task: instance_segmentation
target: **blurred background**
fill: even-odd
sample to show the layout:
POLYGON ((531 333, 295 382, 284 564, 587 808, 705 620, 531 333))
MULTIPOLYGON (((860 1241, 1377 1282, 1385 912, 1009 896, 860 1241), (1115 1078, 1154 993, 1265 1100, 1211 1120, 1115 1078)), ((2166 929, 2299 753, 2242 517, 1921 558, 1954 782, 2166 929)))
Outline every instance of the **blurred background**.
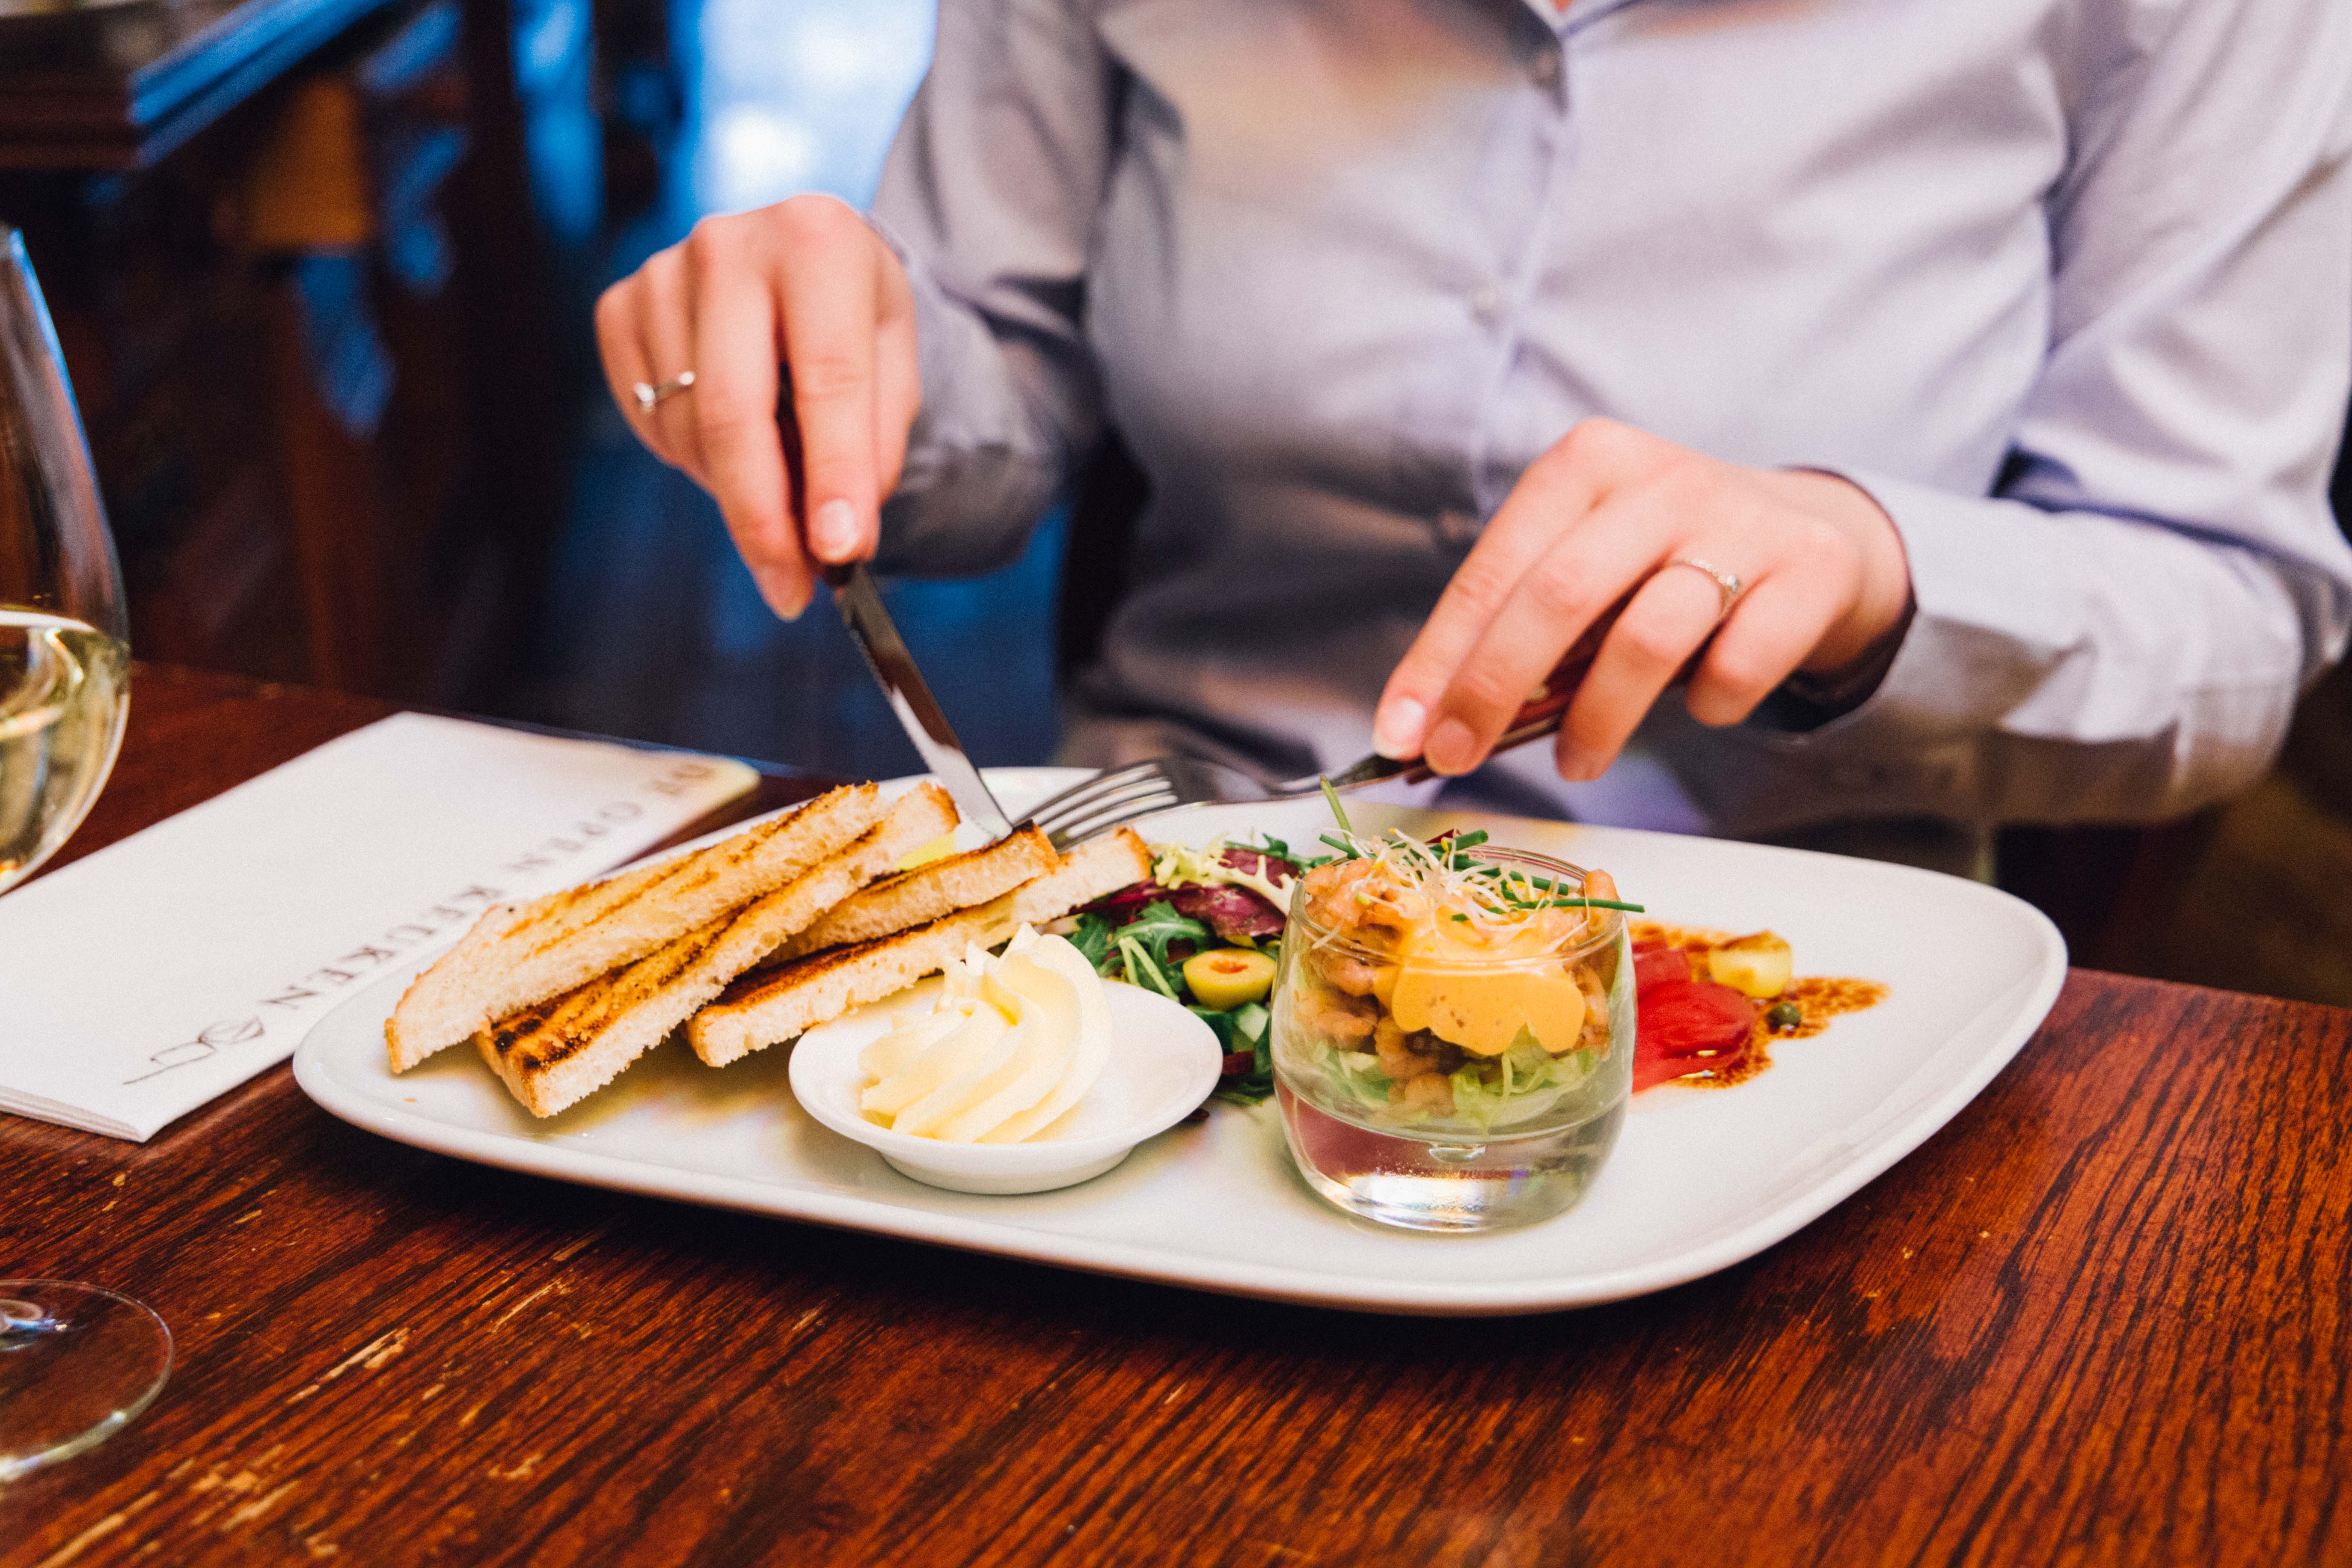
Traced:
MULTIPOLYGON (((810 190, 864 204, 930 50, 934 0, 0 0, 0 220, 23 228, 58 319, 130 581, 136 655, 546 724, 731 752, 830 773, 885 777, 917 766, 828 607, 782 625, 764 609, 707 499, 638 447, 602 389, 588 314, 597 292, 709 213, 743 210, 810 190)), ((2280 768, 2242 801, 2165 828, 2011 829, 2001 842, 2001 881, 2057 918, 2081 963, 2352 1005, 2352 681, 2336 675, 2310 694, 2280 768)), ((1055 746, 1056 666, 1105 596, 1099 533, 1054 515, 1016 565, 979 581, 892 583, 886 592, 961 732, 982 763, 1049 761, 1055 746), (1081 542, 1067 616, 1061 593, 1072 536, 1081 542)))
MULTIPOLYGON (((826 604, 788 625, 767 610, 731 550, 716 510, 690 482, 648 458, 609 401, 583 331, 593 293, 681 237, 702 215, 757 208, 802 192, 826 192, 862 207, 870 199, 895 130, 929 58, 935 0, 676 0, 597 8, 607 57, 601 71, 583 70, 577 116, 545 126, 533 170, 576 240, 576 289, 566 321, 573 462, 569 510, 554 543, 539 626, 514 664, 487 676, 469 705, 553 723, 762 757, 840 774, 885 777, 919 765, 826 604)), ((1049 761, 1055 744, 1053 636, 1064 522, 1051 518, 1016 566, 983 580, 892 583, 887 596, 962 737, 983 763, 1049 761)), ((543 26, 588 42, 593 32, 587 0, 551 0, 543 26)))
MULTIPOLYGON (((708 500, 631 438, 597 372, 590 314, 596 294, 703 216, 820 190, 863 205, 930 51, 933 0, 175 0, 26 15, 59 0, 0 0, 0 219, 22 226, 59 321, 130 579, 138 656, 362 689, 408 700, 759 757, 830 773, 887 777, 917 763, 827 605, 786 625, 764 609, 708 500)), ((1052 517, 1020 563, 983 581, 891 584, 887 593, 967 742, 984 763, 1045 760, 1056 743, 1052 665, 1062 521, 1052 517)))

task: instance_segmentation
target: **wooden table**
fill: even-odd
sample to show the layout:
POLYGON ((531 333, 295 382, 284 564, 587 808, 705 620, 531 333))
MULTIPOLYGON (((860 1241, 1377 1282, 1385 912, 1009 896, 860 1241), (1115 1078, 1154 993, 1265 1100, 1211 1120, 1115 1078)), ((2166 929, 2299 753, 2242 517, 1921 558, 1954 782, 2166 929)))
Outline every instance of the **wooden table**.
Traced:
MULTIPOLYGON (((1316 1564, 2351 1563, 2352 1013, 2077 972, 2040 1037, 1969 1110, 1904 1163, 1790 1241, 1704 1282, 1605 1309, 1512 1321, 1391 1320, 1237 1301, 573 1187, 467 1165, 373 1138, 313 1109, 280 1068, 139 1146, 0 1118, 0 1273, 81 1277, 139 1295, 173 1326, 180 1362, 158 1404, 110 1443, 0 1498, 0 1563, 1112 1563, 1316 1564)), ((384 710, 363 700, 142 669, 123 763, 75 849, 114 838, 384 710)))

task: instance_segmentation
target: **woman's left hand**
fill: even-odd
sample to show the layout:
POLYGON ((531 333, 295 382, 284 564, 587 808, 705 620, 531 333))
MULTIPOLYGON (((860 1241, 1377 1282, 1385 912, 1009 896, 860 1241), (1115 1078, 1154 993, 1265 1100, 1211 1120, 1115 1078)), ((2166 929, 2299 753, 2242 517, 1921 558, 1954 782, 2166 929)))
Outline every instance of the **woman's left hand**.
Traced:
POLYGON ((1828 473, 1754 469, 1719 461, 1612 420, 1584 420, 1528 468, 1461 566, 1386 687, 1375 720, 1376 744, 1386 756, 1423 756, 1437 773, 1465 774, 1481 764, 1515 712, 1591 624, 1631 594, 1570 702, 1556 746, 1559 773, 1571 781, 1596 778, 1609 766, 1657 697, 1703 647, 1685 699, 1692 716, 1712 726, 1738 723, 1794 671, 1829 675, 1851 666, 1900 623, 1910 599, 1907 561, 1893 521, 1860 488, 1828 473), (1702 571, 1666 568, 1681 558, 1737 576, 1742 589, 1726 612, 1722 590, 1702 571))

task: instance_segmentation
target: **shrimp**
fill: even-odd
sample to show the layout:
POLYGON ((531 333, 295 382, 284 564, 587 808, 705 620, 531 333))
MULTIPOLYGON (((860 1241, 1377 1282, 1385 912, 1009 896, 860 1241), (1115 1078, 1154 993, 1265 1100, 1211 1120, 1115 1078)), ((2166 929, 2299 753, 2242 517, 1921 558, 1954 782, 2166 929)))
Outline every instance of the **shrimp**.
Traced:
POLYGON ((1382 1072, 1394 1080, 1405 1080, 1439 1070, 1445 1065, 1436 1039, 1425 1032, 1409 1035, 1385 1015, 1378 1019, 1373 1035, 1373 1046, 1382 1072))
POLYGON ((1585 1015, 1578 1043, 1579 1048, 1591 1048, 1606 1056, 1612 1037, 1607 995, 1593 967, 1588 963, 1576 966, 1574 975, 1586 1004, 1585 1015))
POLYGON ((1452 1116, 1456 1110, 1451 1078, 1433 1072, 1429 1072, 1409 1079, 1396 1080, 1391 1083, 1389 1096, 1391 1104, 1427 1110, 1439 1116, 1452 1116))
MULTIPOLYGON (((1591 869, 1586 872, 1581 895, 1588 900, 1598 900, 1612 902, 1622 901, 1622 896, 1612 877, 1604 870, 1591 869)), ((1597 931, 1602 928, 1610 911, 1594 908, 1588 904, 1581 912, 1588 929, 1597 931)))
POLYGON ((1310 958, 1332 986, 1348 994, 1360 997, 1373 994, 1380 969, 1369 960, 1328 947, 1315 952, 1310 958))
POLYGON ((1301 987, 1295 1002, 1297 1026, 1336 1043, 1360 1041, 1373 1035, 1378 1014, 1375 1005, 1317 987, 1301 987))
POLYGON ((1353 934, 1353 928, 1370 928, 1402 931, 1408 923, 1404 912, 1396 906, 1394 875, 1377 860, 1354 860, 1319 868, 1309 876, 1307 914, 1316 924, 1336 933, 1353 934))

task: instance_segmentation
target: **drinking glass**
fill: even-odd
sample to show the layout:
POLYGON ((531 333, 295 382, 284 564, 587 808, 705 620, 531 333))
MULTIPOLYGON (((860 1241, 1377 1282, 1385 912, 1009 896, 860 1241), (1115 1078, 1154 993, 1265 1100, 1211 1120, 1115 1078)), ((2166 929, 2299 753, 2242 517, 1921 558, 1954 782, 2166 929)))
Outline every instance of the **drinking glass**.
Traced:
POLYGON ((128 700, 128 651, 120 573, 63 361, 19 237, 0 226, 0 894, 27 876, 64 843, 94 802, 116 756, 128 700))
MULTIPOLYGON (((0 895, 38 868, 82 820, 113 766, 128 699, 128 655, 120 573, 61 353, 19 236, 0 226, 0 895)), ((0 1279, 0 1483, 94 1446, 135 1416, 161 1389, 172 1361, 169 1332, 151 1310, 126 1297, 92 1286, 47 1279, 0 1279)))
MULTIPOLYGON (((1303 879, 1288 914, 1273 1005, 1273 1067, 1286 1136, 1300 1171, 1314 1191, 1349 1213, 1386 1225, 1432 1231, 1473 1231, 1528 1223, 1561 1213, 1581 1199, 1616 1142, 1631 1096, 1635 1024, 1633 960, 1623 914, 1601 910, 1596 925, 1568 924, 1482 954, 1457 942, 1405 953, 1374 929, 1328 930, 1317 922, 1303 879), (1510 1007, 1534 1021, 1492 1057, 1461 1049, 1424 1027, 1405 1028, 1407 987, 1414 990, 1412 1024, 1510 1007), (1559 1029, 1548 1043, 1535 1037, 1548 1010, 1559 1029)), ((1541 855, 1480 849, 1478 859, 1578 897, 1586 878, 1581 868, 1541 855)))

